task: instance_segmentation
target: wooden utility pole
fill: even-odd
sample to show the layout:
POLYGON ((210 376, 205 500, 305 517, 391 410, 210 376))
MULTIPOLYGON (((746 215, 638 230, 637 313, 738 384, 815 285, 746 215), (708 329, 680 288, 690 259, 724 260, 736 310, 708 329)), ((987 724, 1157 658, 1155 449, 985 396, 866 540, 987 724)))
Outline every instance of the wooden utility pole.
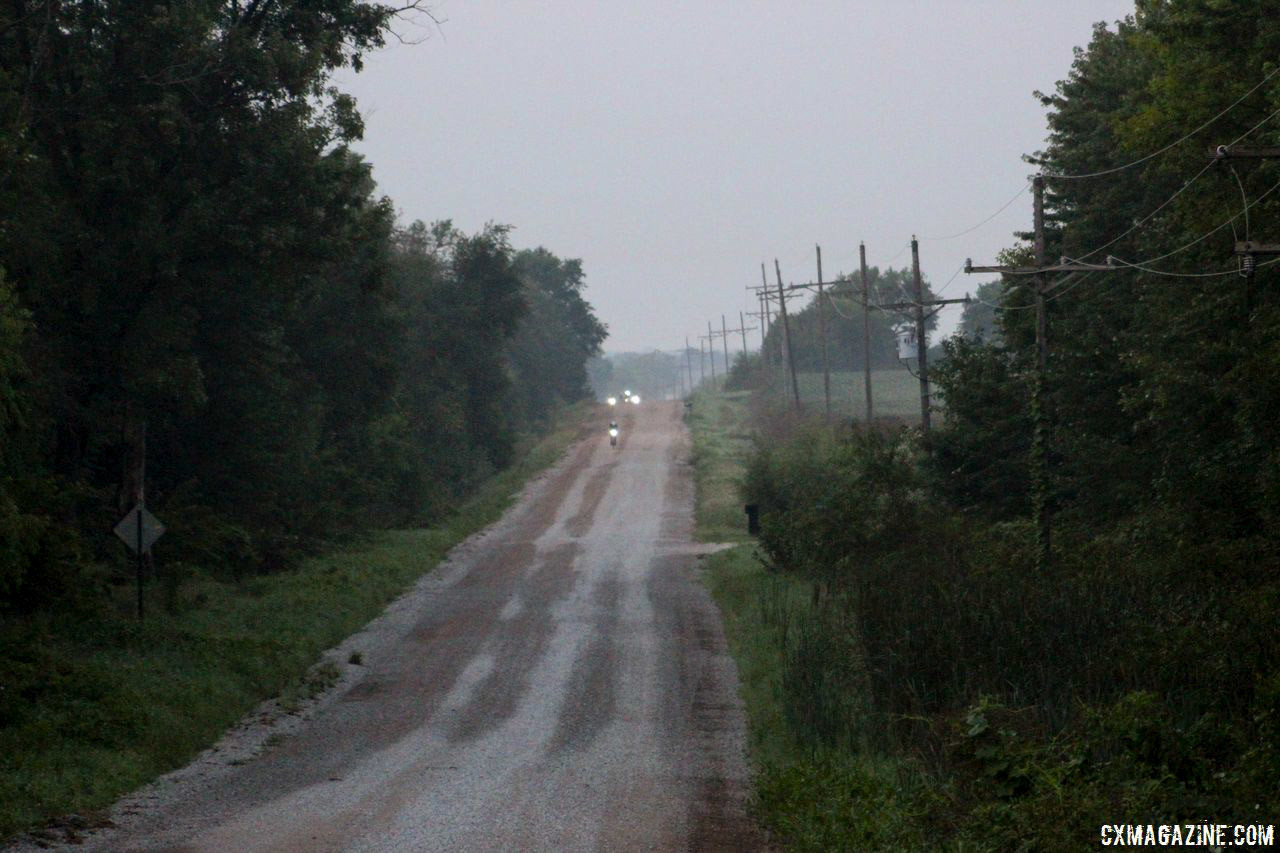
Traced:
POLYGON ((1045 396, 1045 376, 1048 356, 1046 291, 1047 281, 1043 268, 1046 264, 1044 222, 1043 177, 1037 174, 1033 181, 1034 264, 1041 270, 1035 276, 1036 367, 1032 403, 1033 425, 1032 448, 1033 484, 1032 503, 1037 526, 1037 559, 1042 567, 1047 567, 1051 557, 1052 513, 1050 494, 1052 487, 1049 470, 1050 425, 1045 396))
MULTIPOLYGON (((762 283, 761 289, 758 294, 762 301, 762 313, 768 315, 769 291, 765 266, 764 262, 761 263, 762 283)), ((782 352, 783 342, 779 338, 778 345, 778 357, 777 362, 782 370, 784 389, 786 384, 786 373, 785 366, 783 362, 782 352)), ((762 350, 763 348, 763 339, 762 337, 762 350)))
POLYGON ((740 333, 742 337, 743 347, 743 352, 746 353, 746 332, 755 330, 758 327, 746 327, 743 318, 743 313, 740 311, 740 326, 732 329, 724 328, 720 334, 727 341, 728 334, 740 333))
POLYGON ((785 353, 785 357, 789 370, 796 412, 800 413, 801 409, 800 395, 796 373, 794 356, 789 337, 789 322, 786 307, 786 295, 783 288, 778 260, 775 257, 775 270, 777 278, 778 295, 783 323, 783 345, 785 353))
POLYGON ((700 384, 705 383, 706 376, 705 359, 705 355, 701 336, 699 336, 700 348, 700 384))
POLYGON ((1257 265, 1257 256, 1273 256, 1280 255, 1280 244, 1269 244, 1248 240, 1235 242, 1235 254, 1241 256, 1241 273, 1245 279, 1245 321, 1247 325, 1252 323, 1253 305, 1253 280, 1257 265))
POLYGON ((1049 349, 1047 334, 1047 306, 1046 295, 1049 290, 1046 273, 1055 272, 1115 271, 1121 268, 1110 265, 1088 264, 1063 261, 1057 264, 1048 264, 1045 240, 1044 215, 1044 176, 1038 175, 1033 178, 1033 237, 1034 265, 1030 267, 990 266, 975 266, 967 259, 963 270, 967 273, 992 273, 1033 276, 1035 305, 1036 369, 1033 383, 1032 406, 1033 431, 1031 461, 1032 498, 1037 534, 1037 568, 1044 569, 1049 565, 1051 554, 1052 522, 1052 486, 1049 462, 1049 448, 1051 440, 1051 423, 1046 392, 1046 374, 1049 349))
POLYGON ((830 380, 828 346, 827 340, 825 318, 824 292, 821 249, 820 245, 816 245, 817 284, 818 288, 817 315, 818 328, 821 345, 821 354, 824 389, 824 418, 829 421, 831 417, 830 380))
POLYGON ((931 429, 930 395, 927 359, 927 339, 925 327, 923 287, 919 264, 918 242, 914 234, 911 243, 915 300, 915 312, 917 336, 918 375, 921 392, 921 405, 922 429, 927 434, 931 429))
POLYGON ((954 299, 939 299, 925 300, 922 280, 919 265, 918 242, 914 236, 911 241, 913 268, 914 300, 906 303, 877 304, 869 307, 899 311, 912 310, 916 334, 918 369, 917 377, 920 383, 922 428, 926 434, 931 430, 931 405, 927 358, 927 350, 926 317, 924 312, 926 307, 969 302, 969 297, 954 299))
POLYGON ((730 368, 730 363, 727 342, 728 333, 725 315, 722 314, 722 330, 721 334, 725 361, 725 374, 727 379, 730 368))
POLYGON ((860 242, 859 250, 862 293, 863 325, 863 351, 866 423, 870 424, 873 419, 871 367, 871 353, 869 311, 868 284, 865 243, 860 242))
POLYGON ((686 367, 688 375, 688 384, 690 392, 693 390, 693 382, 691 364, 691 356, 688 338, 686 335, 685 352, 686 367))
POLYGON ((763 355, 768 333, 770 317, 767 308, 767 302, 764 291, 757 293, 761 323, 761 351, 763 355))
POLYGON ((716 371, 714 363, 714 335, 710 321, 707 321, 708 329, 708 351, 710 358, 712 384, 715 385, 716 375, 716 371))

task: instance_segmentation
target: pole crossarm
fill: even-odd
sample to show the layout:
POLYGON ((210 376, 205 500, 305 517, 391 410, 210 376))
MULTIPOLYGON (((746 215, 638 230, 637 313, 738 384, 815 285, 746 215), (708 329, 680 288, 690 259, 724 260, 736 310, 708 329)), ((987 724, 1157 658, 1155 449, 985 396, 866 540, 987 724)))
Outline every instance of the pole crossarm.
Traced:
POLYGON ((913 310, 918 307, 952 304, 970 304, 973 300, 968 296, 960 298, 950 299, 926 300, 922 303, 910 302, 903 302, 883 304, 871 304, 869 307, 885 310, 892 310, 896 311, 909 310, 913 310))
POLYGON ((1064 258, 1060 263, 1042 266, 975 266, 970 259, 966 259, 963 270, 966 274, 979 273, 994 273, 1014 275, 1037 275, 1050 272, 1114 271, 1120 269, 1112 263, 1102 264, 1091 264, 1067 262, 1064 258))
POLYGON ((1225 145, 1220 145, 1214 148, 1209 149, 1209 155, 1212 160, 1217 161, 1232 159, 1259 159, 1280 158, 1280 147, 1260 147, 1225 145))
MULTIPOLYGON (((787 285, 783 288, 790 299, 794 291, 805 291, 816 292, 820 286, 824 288, 830 288, 834 285, 855 285, 855 280, 845 278, 822 283, 814 282, 787 285)), ((777 288, 747 287, 747 291, 764 291, 769 298, 777 299, 777 288)))
MULTIPOLYGON (((753 327, 739 328, 729 328, 724 331, 713 331, 712 337, 717 338, 726 337, 733 334, 739 334, 745 331, 754 331, 758 329, 758 327, 752 326, 753 327)), ((700 336, 702 338, 706 340, 707 336, 700 336)))
POLYGON ((1255 241, 1237 241, 1235 245, 1235 254, 1242 255, 1280 255, 1280 244, 1274 243, 1259 243, 1255 241))

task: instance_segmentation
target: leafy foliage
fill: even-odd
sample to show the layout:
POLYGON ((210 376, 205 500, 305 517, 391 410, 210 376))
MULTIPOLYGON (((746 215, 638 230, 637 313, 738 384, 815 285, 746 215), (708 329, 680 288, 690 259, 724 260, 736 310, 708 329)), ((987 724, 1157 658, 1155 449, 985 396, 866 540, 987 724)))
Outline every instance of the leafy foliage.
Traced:
POLYGON ((0 15, 0 100, 13 118, 0 132, 0 388, 0 610, 35 611, 83 596, 91 603, 124 577, 121 549, 108 533, 121 513, 142 494, 171 531, 157 548, 158 567, 175 581, 195 565, 230 578, 287 567, 328 540, 373 527, 419 523, 447 513, 481 478, 510 463, 518 435, 548 423, 553 410, 586 394, 584 365, 606 333, 583 298, 582 265, 546 251, 515 252, 502 225, 465 235, 446 222, 396 227, 391 200, 377 195, 369 165, 349 149, 363 130, 354 102, 329 84, 332 71, 359 65, 407 8, 347 0, 246 3, 206 0, 167 4, 39 1, 10 4, 0 15))
MULTIPOLYGON (((761 547, 771 567, 813 582, 820 604, 778 652, 801 675, 780 683, 798 709, 788 725, 834 749, 827 717, 831 648, 855 649, 862 671, 842 688, 865 743, 916 765, 946 797, 919 800, 925 818, 957 848, 1074 849, 1096 842, 1096 826, 1121 815, 1172 823, 1211 814, 1242 822, 1276 806, 1280 790, 1258 767, 1275 758, 1274 705, 1280 646, 1276 470, 1280 312, 1275 266, 1260 266, 1252 279, 1238 275, 1233 241, 1274 232, 1280 224, 1277 165, 1269 160, 1209 162, 1205 153, 1220 144, 1276 145, 1278 136, 1280 23, 1271 4, 1249 0, 1140 0, 1132 18, 1111 29, 1099 26, 1056 91, 1041 100, 1049 110, 1050 144, 1031 159, 1048 174, 1048 254, 1097 263, 1116 255, 1115 268, 1056 283, 1049 296, 1049 361, 1041 395, 1033 395, 1036 340, 1031 284, 1024 276, 983 287, 994 313, 971 310, 935 374, 946 403, 946 422, 930 436, 847 436, 820 429, 759 446, 747 480, 748 497, 764 509, 761 547), (1047 566, 1036 566, 1031 505, 1041 499, 1054 514, 1054 548, 1047 566), (1032 488, 1032 440, 1046 442, 1042 486, 1032 488), (1051 429, 1036 439, 1032 406, 1041 404, 1051 429)), ((1025 241, 1004 252, 1005 262, 1026 263, 1031 250, 1025 241)))

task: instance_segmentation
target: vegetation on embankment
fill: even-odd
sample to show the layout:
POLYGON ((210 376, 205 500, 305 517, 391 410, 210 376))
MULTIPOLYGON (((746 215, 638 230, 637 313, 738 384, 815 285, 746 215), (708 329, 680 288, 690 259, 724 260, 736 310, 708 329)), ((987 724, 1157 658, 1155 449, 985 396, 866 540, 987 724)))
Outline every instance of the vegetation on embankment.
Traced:
MULTIPOLYGON (((813 632, 813 583, 795 574, 768 571, 751 539, 705 558, 705 580, 720 609, 729 646, 737 664, 741 696, 747 712, 755 788, 753 810, 760 823, 789 850, 829 850, 906 849, 921 841, 910 777, 892 761, 815 742, 805 721, 805 697, 797 693, 798 684, 813 681, 809 668, 830 667, 832 672, 850 672, 847 649, 828 646, 818 658, 812 653, 828 635, 813 632)), ((695 452, 698 536, 705 541, 743 541, 742 483, 751 453, 749 393, 722 393, 705 386, 693 395, 689 420, 695 452)))
POLYGON ((372 178, 373 166, 352 149, 364 129, 355 102, 332 85, 416 16, 430 20, 426 4, 348 0, 162 4, 61 0, 0 9, 0 383, 0 832, 95 804, 190 755, 253 702, 294 682, 316 652, 368 618, 447 544, 489 515, 519 472, 522 437, 546 434, 560 411, 590 396, 586 367, 607 334, 586 298, 583 264, 541 248, 516 248, 505 224, 465 233, 448 221, 400 223, 372 178), (147 624, 132 622, 134 560, 112 529, 142 499, 168 529, 147 558, 147 624), (425 528, 438 532, 374 535, 371 531, 425 528))
MULTIPOLYGON (((1124 540, 1065 528, 1052 567, 1036 569, 1033 527, 1023 521, 983 524, 957 514, 932 492, 930 455, 914 432, 872 433, 807 424, 790 437, 760 442, 745 460, 707 460, 721 468, 746 465, 744 498, 760 503, 764 528, 756 549, 745 544, 707 559, 708 582, 723 614, 751 724, 757 816, 791 849, 1080 849, 1097 843, 1098 827, 1115 821, 1274 823, 1280 804, 1275 766, 1280 766, 1280 626, 1276 615, 1280 584, 1255 573, 1249 586, 1228 583, 1229 552, 1201 568, 1173 550, 1150 550, 1132 533, 1124 540)), ((735 424, 750 416, 736 403, 707 391, 694 396, 694 431, 730 409, 735 424)))
POLYGON ((518 436, 543 431, 555 409, 590 396, 586 367, 607 334, 586 299, 583 264, 540 247, 517 249, 506 224, 464 233, 449 221, 396 223, 394 203, 372 182, 372 166, 352 150, 363 128, 353 100, 331 86, 340 69, 353 68, 426 5, 333 0, 309 2, 147 4, 67 0, 0 9, 0 100, 11 117, 0 129, 0 380, 0 618, 64 611, 104 600, 133 574, 132 562, 111 529, 140 499, 169 529, 154 551, 158 575, 171 580, 202 569, 237 578, 280 571, 352 534, 429 524, 452 512, 477 484, 512 462, 518 436))
POLYGON ((0 629, 0 838, 68 813, 85 813, 108 806, 116 797, 191 759, 260 701, 278 695, 287 702, 328 686, 332 673, 311 669, 319 654, 359 629, 467 536, 498 518, 530 477, 553 463, 583 430, 588 408, 585 404, 560 413, 552 430, 540 440, 525 442, 514 465, 489 479, 453 514, 428 528, 378 532, 359 544, 307 560, 293 570, 236 581, 205 575, 192 577, 178 589, 171 608, 154 608, 142 624, 128 614, 129 590, 121 590, 120 616, 99 611, 46 613, 5 621, 0 629))
MULTIPOLYGON (((1056 280, 1048 298, 1048 338, 1038 330, 1033 276, 1011 275, 982 289, 984 319, 966 305, 965 334, 950 338, 929 373, 947 407, 928 436, 909 429, 869 431, 776 418, 777 408, 754 414, 762 439, 748 461, 743 499, 761 506, 760 557, 783 586, 802 583, 798 597, 760 591, 762 617, 737 621, 758 634, 772 624, 780 712, 765 721, 814 753, 895 766, 893 794, 933 848, 1071 850, 1098 846, 1105 824, 1280 823, 1280 398, 1274 378, 1280 358, 1280 268, 1235 257, 1239 229, 1280 222, 1279 172, 1274 159, 1222 162, 1215 178, 1205 152, 1225 143, 1268 147, 1280 139, 1280 21, 1266 2, 1142 0, 1130 19, 1098 28, 1055 91, 1040 97, 1048 112, 1049 144, 1030 159, 1044 172, 1044 252, 1048 258, 1115 259, 1094 273, 1056 280)), ((821 783, 784 788, 764 763, 759 791, 762 814, 788 843, 805 848, 852 809, 877 808, 839 797, 863 787, 847 783, 816 807, 821 783)), ((1035 247, 1026 239, 1002 253, 1002 264, 1033 263, 1035 247)), ((744 563, 734 583, 761 583, 744 563)), ((797 334, 792 349, 813 352, 813 340, 797 334)), ((713 580, 733 559, 731 554, 711 562, 713 580)), ((824 845, 876 847, 832 836, 824 845)))
POLYGON ((743 541, 747 539, 745 514, 741 497, 742 478, 745 472, 745 461, 750 445, 749 426, 746 419, 746 402, 751 392, 721 392, 708 385, 699 388, 690 398, 692 405, 687 418, 690 427, 696 491, 695 535, 702 541, 724 542, 743 541))

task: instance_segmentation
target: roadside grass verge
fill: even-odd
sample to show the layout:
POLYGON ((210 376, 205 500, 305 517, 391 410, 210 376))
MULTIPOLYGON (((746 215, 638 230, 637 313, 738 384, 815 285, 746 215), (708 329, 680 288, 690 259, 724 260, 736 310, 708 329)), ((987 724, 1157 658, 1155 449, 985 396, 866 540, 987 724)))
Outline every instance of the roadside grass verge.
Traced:
MULTIPOLYGON (((914 767, 881 757, 858 744, 856 724, 842 737, 831 737, 814 715, 822 712, 822 697, 846 696, 851 692, 830 681, 830 673, 850 673, 849 651, 812 642, 828 634, 814 628, 825 616, 814 602, 812 583, 796 575, 768 571, 746 534, 738 486, 752 444, 746 426, 749 394, 702 389, 694 395, 690 420, 696 469, 698 538, 741 543, 704 560, 704 580, 721 612, 729 648, 737 664, 740 691, 749 721, 748 740, 754 775, 753 814, 783 849, 804 851, 928 849, 920 817, 926 791, 914 767)), ((826 708, 827 720, 838 715, 826 708)))
POLYGON ((827 743, 813 723, 814 699, 795 687, 796 682, 821 685, 826 674, 848 664, 807 648, 804 637, 815 635, 806 629, 822 618, 813 605, 812 587, 808 580, 767 570, 751 545, 742 545, 710 556, 704 561, 705 580, 720 609, 730 650, 737 664, 742 697, 749 721, 749 744, 754 773, 753 813, 775 842, 790 851, 928 850, 921 805, 926 792, 916 768, 881 756, 850 739, 827 743))
POLYGON ((738 542, 747 540, 746 520, 740 495, 740 487, 751 442, 747 419, 747 407, 751 391, 724 392, 704 386, 691 395, 692 406, 689 421, 692 438, 692 460, 694 465, 697 497, 695 517, 697 539, 709 542, 738 542))
POLYGON ((432 528, 377 532, 361 543, 304 562, 295 570, 229 584, 202 577, 186 583, 174 613, 153 607, 144 624, 99 613, 0 621, 0 840, 69 813, 87 814, 105 808, 121 795, 191 759, 261 701, 279 695, 286 707, 327 688, 337 677, 333 667, 312 667, 321 653, 365 625, 464 538, 502 516, 527 480, 554 462, 581 433, 589 408, 586 404, 566 411, 549 434, 529 446, 516 464, 491 478, 451 516, 432 528))

